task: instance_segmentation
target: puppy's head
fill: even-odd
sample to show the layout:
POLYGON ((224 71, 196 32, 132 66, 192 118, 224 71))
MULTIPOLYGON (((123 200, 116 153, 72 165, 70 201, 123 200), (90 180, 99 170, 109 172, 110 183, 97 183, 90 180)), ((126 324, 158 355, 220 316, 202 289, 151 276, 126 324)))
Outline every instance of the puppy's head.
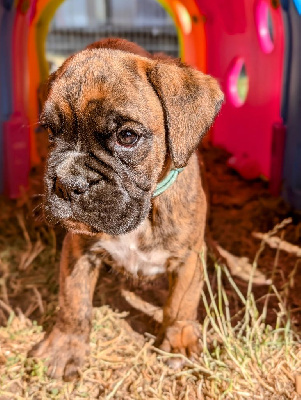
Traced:
POLYGON ((84 234, 103 232, 113 235, 123 234, 136 228, 148 215, 151 205, 151 199, 166 159, 170 157, 175 167, 185 166, 204 133, 208 130, 220 108, 223 96, 215 80, 187 66, 167 60, 157 60, 115 49, 98 48, 85 50, 68 59, 51 78, 48 95, 40 121, 49 129, 50 149, 45 177, 45 217, 51 223, 59 223, 72 230, 84 234))

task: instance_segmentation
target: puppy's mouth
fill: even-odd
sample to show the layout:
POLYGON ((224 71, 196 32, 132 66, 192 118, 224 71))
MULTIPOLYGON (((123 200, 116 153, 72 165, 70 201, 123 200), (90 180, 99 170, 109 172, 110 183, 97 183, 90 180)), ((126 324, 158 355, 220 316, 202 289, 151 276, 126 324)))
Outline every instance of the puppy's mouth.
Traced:
POLYGON ((47 222, 51 224, 60 223, 62 226, 75 233, 93 236, 102 232, 112 235, 118 235, 127 233, 137 228, 148 215, 151 205, 151 191, 146 191, 142 190, 136 186, 133 194, 120 185, 109 184, 105 181, 93 186, 88 190, 83 193, 72 193, 64 196, 58 193, 53 190, 53 183, 47 185, 47 177, 46 180, 46 197, 44 205, 44 211, 47 222))
POLYGON ((90 236, 94 236, 99 232, 94 231, 91 227, 86 224, 79 222, 71 220, 66 219, 60 221, 62 226, 73 233, 83 235, 90 236))

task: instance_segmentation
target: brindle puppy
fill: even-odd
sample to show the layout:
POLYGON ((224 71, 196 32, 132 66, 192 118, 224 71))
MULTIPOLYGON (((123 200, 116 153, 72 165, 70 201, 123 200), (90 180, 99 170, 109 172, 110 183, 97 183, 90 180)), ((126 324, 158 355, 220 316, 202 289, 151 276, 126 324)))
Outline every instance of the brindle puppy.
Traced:
POLYGON ((49 131, 50 149, 45 177, 45 215, 48 222, 54 224, 59 223, 69 230, 64 241, 60 269, 59 312, 55 326, 45 339, 33 348, 30 355, 47 358, 51 377, 63 377, 68 380, 76 376, 88 350, 93 293, 101 265, 106 261, 133 274, 150 275, 167 272, 170 284, 169 298, 164 308, 164 319, 157 343, 165 350, 190 355, 198 350, 198 332, 195 322, 198 304, 203 283, 203 266, 199 255, 204 249, 204 233, 206 210, 206 200, 202 186, 197 157, 194 152, 201 138, 210 127, 223 102, 223 94, 214 79, 180 62, 161 55, 152 56, 136 45, 119 39, 109 39, 98 43, 71 57, 50 78, 41 121, 49 131), (159 196, 153 197, 157 186, 173 169, 185 167, 173 184, 159 196))

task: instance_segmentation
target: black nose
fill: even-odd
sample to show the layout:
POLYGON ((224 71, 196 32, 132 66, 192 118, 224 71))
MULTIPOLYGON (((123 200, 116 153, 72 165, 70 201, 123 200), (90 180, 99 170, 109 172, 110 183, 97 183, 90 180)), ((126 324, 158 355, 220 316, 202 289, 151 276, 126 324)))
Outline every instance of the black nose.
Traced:
POLYGON ((89 186, 89 185, 88 181, 83 178, 79 176, 80 177, 71 177, 67 180, 57 177, 55 182, 54 189, 55 194, 60 198, 70 201, 73 195, 79 195, 84 193, 88 190, 89 186))

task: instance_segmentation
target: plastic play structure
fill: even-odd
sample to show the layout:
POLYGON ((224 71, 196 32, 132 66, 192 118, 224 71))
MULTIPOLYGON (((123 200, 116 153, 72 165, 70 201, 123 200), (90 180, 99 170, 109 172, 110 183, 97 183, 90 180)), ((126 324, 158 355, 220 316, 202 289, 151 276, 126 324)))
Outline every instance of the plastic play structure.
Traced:
MULTIPOLYGON (((218 79, 226 96, 226 101, 211 133, 212 144, 225 148, 231 154, 228 163, 244 177, 250 179, 263 176, 270 180, 271 192, 278 194, 282 185, 284 197, 295 207, 301 210, 301 79, 300 75, 301 45, 301 0, 211 0, 157 0, 171 14, 178 32, 181 56, 186 62, 218 79)), ((0 189, 13 198, 19 197, 21 188, 27 188, 30 166, 39 163, 39 156, 36 149, 35 134, 39 112, 38 92, 41 83, 48 76, 48 67, 45 57, 45 45, 49 24, 56 10, 63 0, 0 0, 0 189)))
POLYGON ((282 4, 286 29, 286 49, 285 66, 286 72, 283 84, 283 97, 282 116, 284 123, 287 128, 286 142, 284 158, 284 166, 283 175, 284 181, 283 190, 283 194, 287 201, 300 211, 301 207, 301 111, 301 78, 300 74, 301 68, 301 0, 295 0, 293 5, 291 1, 283 0, 282 4))

